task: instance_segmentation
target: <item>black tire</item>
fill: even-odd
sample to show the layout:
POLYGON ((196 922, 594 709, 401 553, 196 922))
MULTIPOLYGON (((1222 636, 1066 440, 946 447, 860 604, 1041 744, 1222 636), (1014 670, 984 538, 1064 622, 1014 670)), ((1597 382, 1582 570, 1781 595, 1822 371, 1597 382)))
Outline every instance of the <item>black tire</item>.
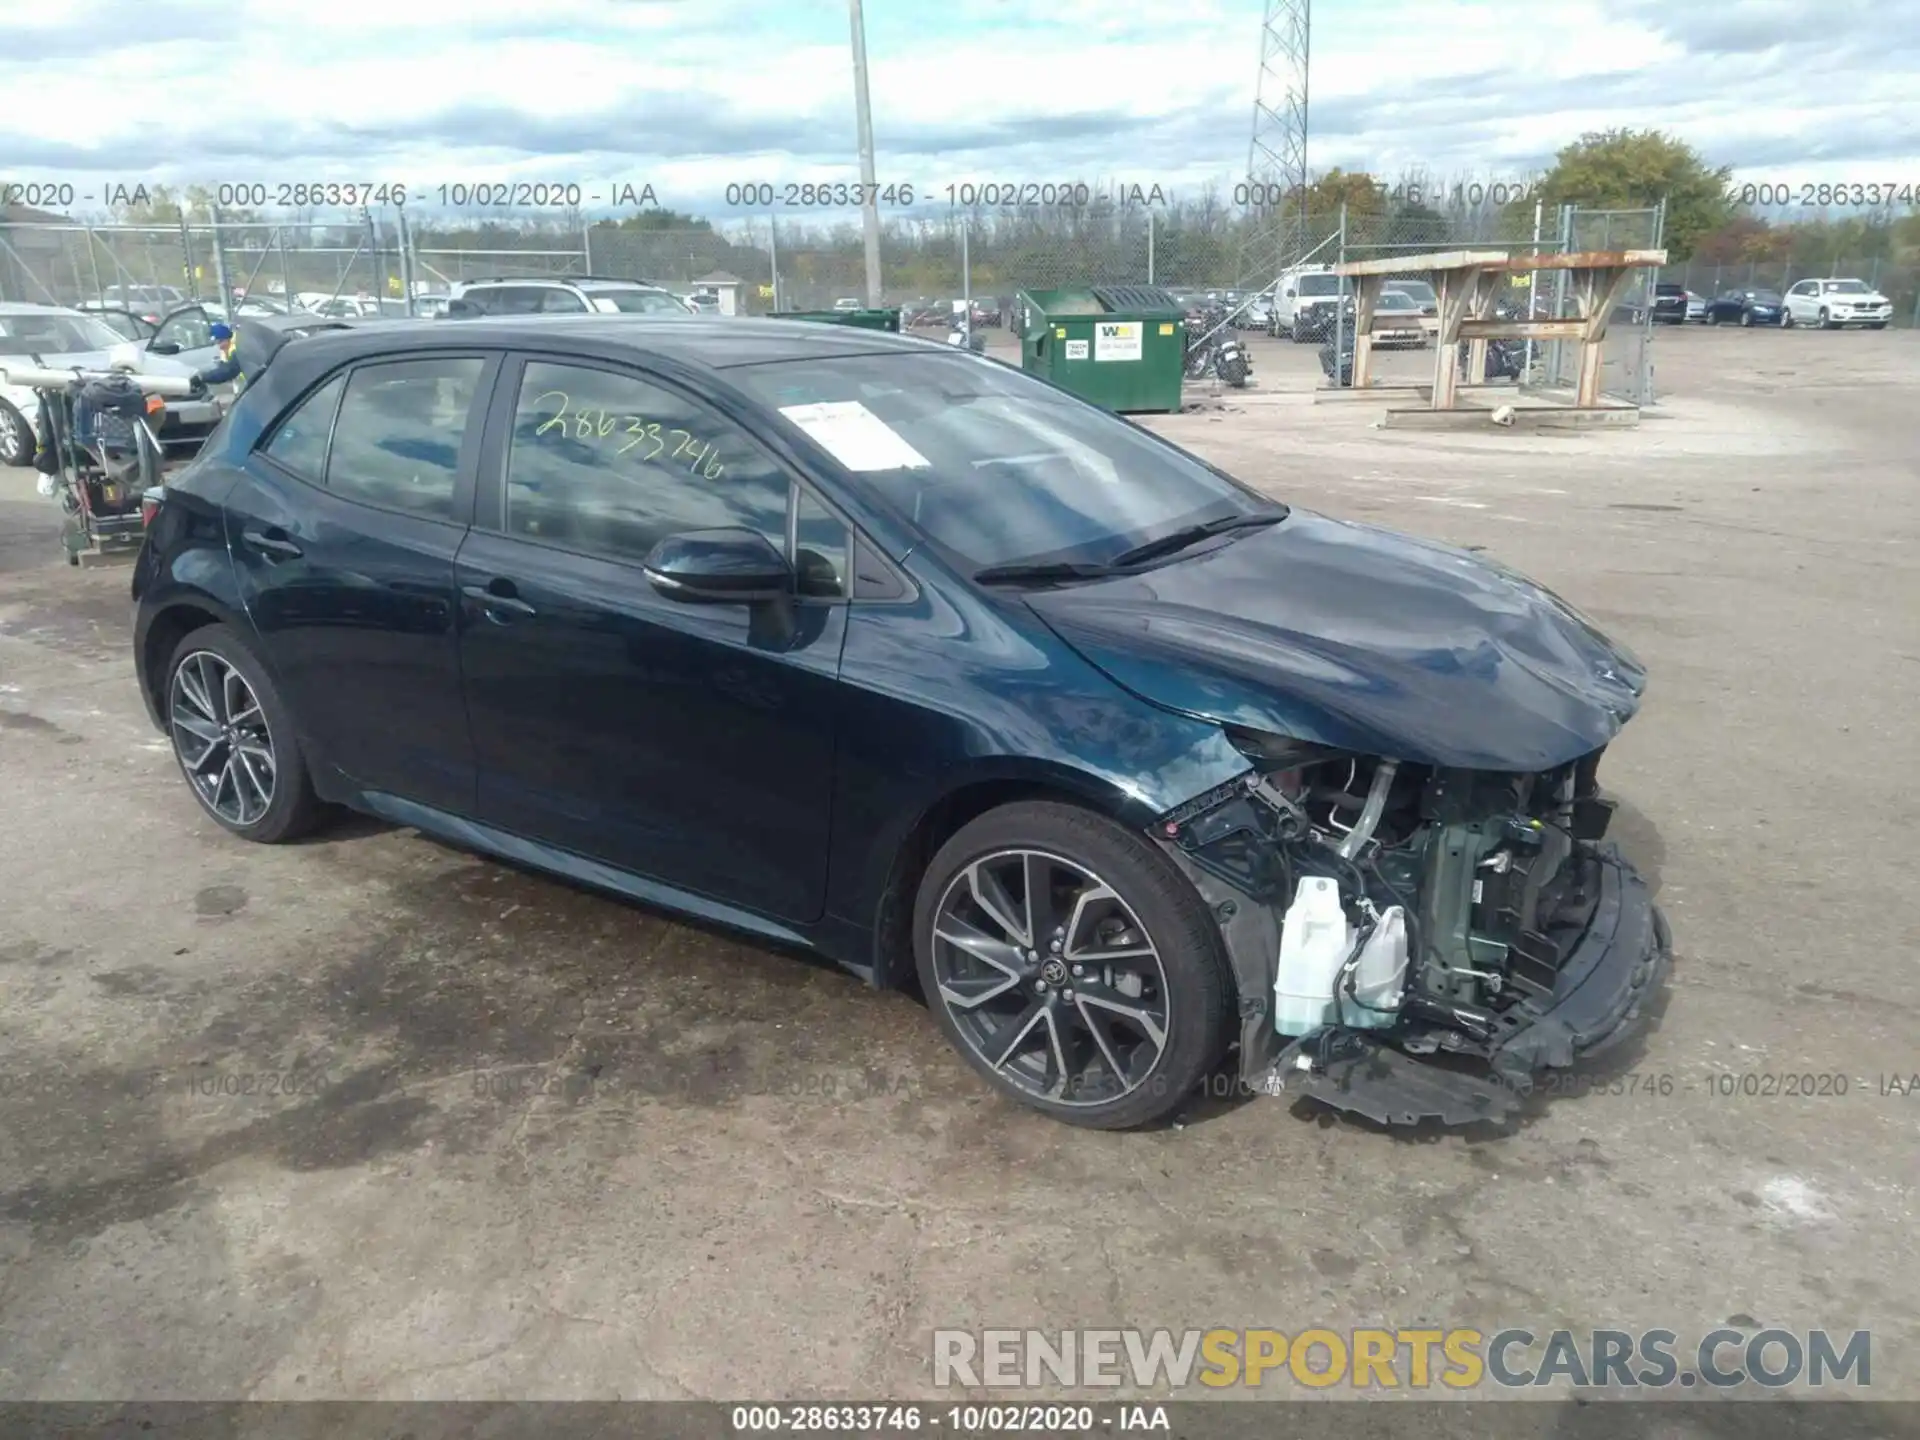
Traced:
MULTIPOLYGON (((914 908, 913 935, 917 968, 927 1003, 951 1044, 1000 1093, 1051 1117, 1083 1127, 1110 1130, 1140 1127, 1162 1119, 1181 1107, 1226 1050, 1232 1011, 1230 972, 1218 926, 1192 884, 1142 836, 1097 813, 1064 803, 1034 800, 998 807, 962 828, 935 855, 921 881, 914 908), (1164 980, 1164 1039, 1157 1054, 1125 1091, 1106 1100, 1061 1101, 1025 1088, 989 1062, 964 1031, 943 991, 934 951, 934 927, 944 902, 974 863, 1008 851, 1042 851, 1098 878, 1131 911, 1155 956, 1158 982, 1164 980)), ((1065 1014, 1075 981, 1062 978, 1061 1012, 1065 1014)), ((1024 998, 1040 970, 1008 990, 1024 998)))
POLYGON ((1835 328, 1834 322, 1832 320, 1829 311, 1823 307, 1819 313, 1819 328, 1824 330, 1835 328))
POLYGON ((1741 317, 1740 324, 1744 327, 1751 327, 1753 323, 1752 311, 1743 311, 1741 317))
POLYGON ((1884 321, 1878 322, 1869 322, 1867 328, 1878 331, 1887 328, 1888 322, 1884 321))
POLYGON ((162 699, 169 737, 181 774, 204 812, 232 834, 257 843, 276 844, 295 840, 312 831, 326 812, 314 791, 289 711, 264 667, 233 628, 218 624, 190 631, 181 641, 167 663, 162 699), (216 808, 195 778, 184 748, 186 715, 175 713, 179 694, 176 684, 183 663, 202 655, 210 655, 231 668, 251 691, 264 721, 264 731, 272 758, 272 792, 260 814, 239 819, 216 808))
POLYGON ((1796 323, 1790 311, 1783 311, 1779 323, 1780 327, 1784 329, 1796 328, 1796 323))
POLYGON ((19 410, 5 400, 0 400, 0 464, 9 467, 25 467, 32 464, 36 445, 33 429, 19 410))

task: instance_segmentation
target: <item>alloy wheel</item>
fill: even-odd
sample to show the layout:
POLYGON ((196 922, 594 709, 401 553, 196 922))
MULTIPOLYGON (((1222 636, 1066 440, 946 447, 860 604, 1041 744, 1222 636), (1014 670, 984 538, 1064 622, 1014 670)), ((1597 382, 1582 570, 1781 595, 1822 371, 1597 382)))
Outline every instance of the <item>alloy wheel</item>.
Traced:
POLYGON ((1016 1090, 1056 1103, 1086 1107, 1109 1103, 1137 1090, 1154 1073, 1166 1048, 1170 1026, 1170 987, 1156 947, 1133 910, 1115 889, 1083 865, 1049 852, 1021 849, 994 851, 965 866, 949 884, 935 912, 931 955, 941 1003, 968 1047, 1016 1090))
POLYGON ((26 431, 22 422, 10 406, 0 401, 0 464, 20 464, 31 455, 33 446, 25 441, 26 431))
POLYGON ((237 827, 251 826, 263 818, 273 801, 278 770, 272 736, 257 695, 239 671, 221 655, 203 650, 186 655, 175 668, 169 696, 169 729, 177 757, 203 804, 220 818, 237 827))

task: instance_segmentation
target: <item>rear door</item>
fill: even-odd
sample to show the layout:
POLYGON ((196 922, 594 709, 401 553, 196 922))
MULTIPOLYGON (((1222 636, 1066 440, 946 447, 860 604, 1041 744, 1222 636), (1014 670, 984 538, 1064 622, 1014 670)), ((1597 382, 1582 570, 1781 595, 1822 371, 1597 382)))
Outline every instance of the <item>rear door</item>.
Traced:
POLYGON ((824 908, 841 647, 845 636, 848 529, 740 425, 677 383, 636 369, 530 356, 510 363, 494 403, 473 533, 458 558, 465 615, 461 660, 479 770, 479 818, 498 827, 710 898, 785 920, 816 920, 824 908), (642 563, 658 540, 683 531, 730 526, 753 528, 805 563, 809 593, 785 605, 699 604, 666 598, 647 581, 642 563))
POLYGON ((468 527, 481 428, 474 417, 498 369, 497 355, 438 352, 363 361, 328 377, 279 419, 244 466, 245 477, 227 499, 229 540, 246 607, 311 756, 336 768, 358 788, 394 794, 442 809, 468 814, 474 799, 474 756, 460 689, 454 560, 468 527))

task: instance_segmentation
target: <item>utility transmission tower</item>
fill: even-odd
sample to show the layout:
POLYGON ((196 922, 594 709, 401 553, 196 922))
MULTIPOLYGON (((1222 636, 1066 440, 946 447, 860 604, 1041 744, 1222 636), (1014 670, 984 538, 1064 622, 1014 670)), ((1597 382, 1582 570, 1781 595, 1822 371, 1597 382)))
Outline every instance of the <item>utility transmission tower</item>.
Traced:
POLYGON ((1251 225, 1242 248, 1239 283, 1249 287, 1269 283, 1288 262, 1302 256, 1308 248, 1308 223, 1306 214, 1310 0, 1264 0, 1260 55, 1246 179, 1254 205, 1251 225))

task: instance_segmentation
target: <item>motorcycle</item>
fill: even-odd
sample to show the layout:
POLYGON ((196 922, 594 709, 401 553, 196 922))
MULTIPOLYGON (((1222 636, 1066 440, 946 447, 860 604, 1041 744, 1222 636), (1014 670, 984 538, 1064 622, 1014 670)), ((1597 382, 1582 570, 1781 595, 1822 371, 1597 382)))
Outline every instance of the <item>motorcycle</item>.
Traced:
POLYGON ((137 552, 157 505, 165 454, 156 436, 168 398, 187 398, 194 390, 192 379, 129 374, 123 371, 87 371, 8 366, 3 369, 7 382, 36 391, 38 446, 34 460, 41 495, 58 500, 65 514, 62 539, 70 566, 83 564, 83 557, 103 558, 137 552))
POLYGON ((1185 377, 1190 380, 1200 380, 1210 373, 1232 388, 1245 388, 1251 373, 1251 362, 1243 342, 1228 330, 1226 312, 1217 306, 1189 313, 1187 320, 1187 348, 1185 358, 1185 377))

